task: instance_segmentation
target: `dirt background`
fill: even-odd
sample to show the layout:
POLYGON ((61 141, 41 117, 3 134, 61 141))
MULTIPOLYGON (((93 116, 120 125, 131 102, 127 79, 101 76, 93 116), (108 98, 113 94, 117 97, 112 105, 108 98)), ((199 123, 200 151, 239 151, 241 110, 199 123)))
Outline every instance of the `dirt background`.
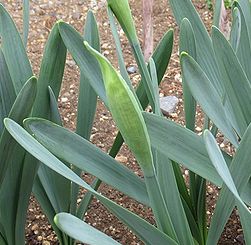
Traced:
MULTIPOLYGON (((34 73, 38 75, 42 55, 45 43, 49 33, 53 25, 57 20, 61 19, 73 25, 78 31, 82 32, 86 16, 88 9, 92 9, 96 16, 100 32, 102 53, 117 67, 117 60, 112 37, 109 27, 104 1, 78 0, 61 1, 57 0, 48 1, 42 0, 31 0, 31 12, 30 29, 28 45, 28 54, 31 61, 34 73)), ((183 108, 182 103, 182 91, 178 52, 178 29, 167 1, 161 0, 155 0, 154 13, 154 40, 155 46, 167 30, 174 27, 175 35, 175 40, 173 52, 169 66, 160 87, 160 96, 173 95, 179 98, 179 103, 176 109, 175 113, 171 114, 171 118, 180 124, 184 124, 183 108)), ((128 229, 115 217, 106 210, 98 201, 94 200, 91 205, 86 215, 87 222, 102 231, 111 236, 122 244, 142 244, 132 232, 128 229)), ((59 107, 65 127, 75 130, 77 102, 79 81, 79 70, 72 58, 68 55, 67 59, 62 91, 59 100, 59 107)), ((26 233, 27 244, 41 244, 46 245, 53 244, 57 244, 56 236, 49 225, 36 200, 32 196, 29 208, 26 233)), ((101 102, 99 101, 93 130, 92 131, 91 141, 104 151, 108 152, 116 135, 117 129, 109 113, 101 102)), ((150 209, 148 209, 115 190, 102 184, 100 191, 106 196, 134 212, 145 218, 152 223, 154 223, 150 209)), ((242 244, 242 230, 235 212, 231 217, 222 237, 220 244, 242 244)), ((22 0, 12 1, 4 1, 4 4, 16 22, 20 31, 22 27, 22 0)), ((141 171, 132 155, 126 146, 123 146, 117 158, 117 160, 129 167, 136 173, 141 175, 141 171)), ((130 3, 140 40, 142 43, 142 5, 141 1, 131 0, 130 3)), ((208 10, 204 1, 200 0, 193 1, 209 31, 212 23, 212 12, 208 10)), ((126 66, 134 66, 136 65, 124 33, 120 31, 120 35, 126 66)), ((209 218, 211 217, 218 194, 217 188, 209 184, 207 188, 208 203, 207 204, 208 209, 207 213, 209 218)), ((198 109, 197 118, 197 125, 196 129, 197 133, 201 133, 202 129, 202 115, 198 109)), ((134 86, 139 81, 140 75, 136 73, 130 76, 134 86)), ((230 146, 219 137, 219 142, 227 151, 231 152, 230 146)), ((86 181, 90 181, 90 176, 85 176, 86 181)), ((188 174, 184 170, 184 178, 188 174)))

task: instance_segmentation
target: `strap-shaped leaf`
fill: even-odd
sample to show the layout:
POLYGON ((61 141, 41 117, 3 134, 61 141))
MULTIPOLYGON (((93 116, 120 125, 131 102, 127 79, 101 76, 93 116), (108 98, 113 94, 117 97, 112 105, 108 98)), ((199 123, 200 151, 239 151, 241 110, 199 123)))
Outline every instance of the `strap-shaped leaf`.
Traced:
POLYGON ((59 25, 55 24, 50 34, 47 42, 45 48, 41 65, 39 77, 38 82, 38 95, 36 99, 36 102, 34 106, 33 113, 34 116, 39 116, 47 118, 49 114, 50 106, 50 102, 48 90, 48 86, 50 86, 54 93, 56 98, 58 97, 61 86, 64 70, 66 58, 66 48, 62 39, 59 32, 58 26, 59 25))
POLYGON ((240 19, 240 15, 239 11, 237 7, 234 7, 232 11, 232 23, 230 35, 230 42, 233 49, 236 52, 239 45, 240 35, 241 28, 240 19))
POLYGON ((218 82, 220 77, 219 70, 217 66, 211 41, 208 33, 191 0, 169 0, 175 18, 178 24, 180 25, 183 19, 186 18, 189 20, 193 28, 196 43, 197 53, 197 58, 196 60, 200 66, 205 72, 216 91, 219 96, 222 96, 224 91, 222 85, 218 82))
MULTIPOLYGON (((251 143, 251 126, 249 126, 241 142, 233 159, 229 169, 234 180, 237 190, 241 195, 245 190, 245 186, 247 186, 249 179, 251 175, 250 158, 250 152, 249 147, 251 143)), ((208 239, 213 241, 217 241, 218 240, 231 213, 235 205, 235 200, 231 192, 230 193, 228 189, 225 185, 221 191, 217 203, 212 219, 210 228, 209 230, 208 239)))
POLYGON ((118 57, 119 69, 121 74, 123 78, 127 83, 131 90, 134 91, 133 87, 131 83, 130 78, 129 76, 126 68, 121 45, 115 20, 114 16, 109 6, 107 10, 107 11, 109 19, 111 30, 114 40, 116 48, 117 55, 118 57))
MULTIPOLYGON (((52 115, 53 111, 51 105, 51 97, 54 97, 54 108, 55 106, 55 100, 57 100, 62 82, 66 58, 66 48, 60 35, 57 23, 53 28, 48 38, 45 48, 41 65, 38 83, 38 94, 33 109, 32 115, 50 119, 57 117, 59 120, 58 115, 52 115), (48 85, 51 89, 51 95, 48 89, 48 85)), ((39 181, 36 179, 34 183, 34 193, 37 199, 43 204, 49 200, 51 202, 42 207, 49 220, 53 220, 54 215, 58 212, 63 211, 68 211, 70 203, 71 183, 67 180, 45 166, 43 166, 38 172, 39 181), (45 200, 41 200, 43 196, 47 196, 45 200), (46 192, 42 196, 41 194, 42 190, 46 192), (42 183, 43 189, 39 188, 42 183), (54 210, 50 210, 51 205, 54 209, 54 210), (50 217, 52 211, 55 213, 50 217), (39 190, 38 194, 35 190, 39 190), (52 183, 54 184, 47 184, 52 183)), ((27 165, 31 166, 30 169, 35 168, 35 162, 38 163, 32 156, 27 156, 26 159, 27 165)), ((60 233, 58 235, 59 239, 64 236, 60 233)), ((33 185, 31 181, 29 185, 33 185)))
POLYGON ((107 100, 101 72, 98 63, 94 57, 90 54, 86 48, 83 43, 84 42, 84 38, 71 26, 61 21, 58 24, 61 36, 63 40, 65 45, 71 54, 78 65, 81 71, 85 75, 88 80, 92 82, 92 86, 95 91, 97 95, 99 95, 102 101, 107 105, 107 100))
POLYGON ((123 208, 100 194, 94 190, 85 182, 78 176, 66 166, 61 162, 44 147, 40 144, 26 131, 12 120, 7 118, 5 121, 5 125, 9 132, 21 146, 27 150, 31 154, 39 160, 55 171, 60 174, 91 192, 97 198, 112 212, 128 226, 141 240, 147 244, 173 245, 178 244, 170 238, 155 227, 138 216, 123 208))
POLYGON ((50 115, 49 117, 51 121, 61 126, 62 126, 62 121, 60 113, 58 107, 58 103, 55 95, 53 91, 50 86, 48 87, 50 102, 50 115))
MULTIPOLYGON (((85 74, 82 71, 80 77, 80 82, 78 100, 77 118, 76 133, 81 136, 88 140, 90 139, 91 132, 93 125, 94 118, 96 110, 97 99, 97 95, 91 85, 93 81, 89 81, 85 74)), ((99 33, 97 23, 94 15, 90 10, 87 15, 84 31, 84 39, 89 42, 92 47, 99 51, 100 51, 100 44, 99 33)), ((72 193, 71 200, 77 200, 79 193, 79 186, 74 184, 72 186, 72 193)), ((92 195, 88 194, 89 195, 85 195, 81 202, 86 202, 86 209, 82 209, 83 213, 79 215, 82 216, 85 212, 89 205, 87 204, 91 202, 92 195)), ((76 213, 77 206, 77 202, 72 201, 71 206, 71 213, 76 213)), ((76 173, 80 176, 82 172, 81 170, 76 168, 74 171, 76 173)), ((102 181, 97 181, 100 183, 102 181)))
MULTIPOLYGON (((229 192, 231 194, 227 196, 235 199, 240 215, 245 237, 246 239, 246 244, 251 244, 251 237, 250 233, 251 221, 251 213, 244 203, 239 195, 238 188, 242 182, 240 174, 247 172, 250 174, 251 170, 250 165, 250 154, 245 154, 244 158, 237 160, 244 160, 244 162, 239 162, 238 161, 238 166, 234 166, 235 170, 231 174, 229 169, 218 146, 216 141, 209 131, 204 131, 204 139, 207 150, 210 158, 214 166, 218 173, 221 177, 224 182, 223 188, 223 192, 229 192), (236 173, 238 177, 235 182, 232 177, 236 173), (240 164, 242 164, 242 170, 243 171, 239 172, 240 164), (239 182, 237 188, 236 181, 239 182), (239 171, 238 175, 235 171, 239 171)), ((212 245, 216 243, 219 236, 213 237, 215 235, 208 237, 208 244, 212 245)), ((249 153, 249 145, 244 144, 244 150, 249 153)), ((224 203, 217 204, 217 206, 226 204, 229 199, 225 199, 226 202, 224 203)), ((223 213, 228 212, 229 214, 229 209, 222 209, 223 213)), ((248 183, 247 182, 247 178, 244 177, 244 184, 248 183)), ((248 133, 248 138, 249 143, 250 143, 250 133, 248 133)), ((218 216, 218 221, 221 222, 221 217, 218 216)), ((230 204, 233 204, 232 200, 230 204)), ((221 232, 221 226, 219 230, 221 232)))
POLYGON ((213 25, 219 28, 221 16, 222 3, 223 4, 225 3, 221 0, 216 0, 215 3, 214 10, 213 25))
MULTIPOLYGON (((0 221, 4 230, 4 234, 3 235, 8 244, 19 244, 24 243, 24 228, 21 224, 25 219, 27 208, 24 195, 20 194, 23 186, 26 187, 24 181, 29 182, 30 181, 27 177, 21 180, 22 173, 25 167, 24 162, 25 152, 11 136, 5 128, 0 141, 0 153, 1 157, 0 162, 0 217, 0 221), (19 210, 21 206, 25 206, 25 212, 19 210), (20 197, 23 200, 20 202, 20 197)), ((35 99, 37 84, 36 78, 33 77, 27 81, 17 97, 9 115, 9 117, 15 120, 21 124, 24 118, 26 118, 30 113, 35 99)), ((31 171, 29 171, 29 178, 31 177, 31 171)))
MULTIPOLYGON (((244 16, 246 24, 247 23, 251 23, 251 10, 250 5, 251 5, 249 0, 243 0, 239 1, 234 1, 234 6, 237 2, 238 4, 241 8, 243 12, 243 16, 244 16)), ((251 28, 250 24, 247 25, 249 37, 251 43, 251 28)))
MULTIPOLYGON (((182 20, 180 28, 180 42, 179 44, 180 48, 180 52, 186 52, 192 57, 196 60, 197 56, 196 51, 196 45, 195 40, 194 33, 193 29, 189 20, 185 18, 185 19, 182 20)), ((196 103, 187 84, 188 82, 185 75, 184 77, 183 75, 182 81, 182 85, 184 101, 185 118, 186 122, 186 127, 193 131, 194 131, 195 125, 196 103)))
MULTIPOLYGON (((15 101, 9 114, 9 117, 21 124, 22 122, 29 114, 33 105, 35 99, 37 86, 37 81, 35 77, 33 77, 27 81, 23 88, 18 95, 15 101)), ((9 163, 11 163, 15 158, 15 154, 13 154, 13 151, 15 147, 16 143, 11 137, 11 136, 7 131, 5 128, 0 139, 0 156, 1 154, 0 163, 0 187, 4 178, 5 174, 5 173, 9 163)))
POLYGON ((0 137, 1 135, 4 127, 3 123, 3 119, 8 116, 8 115, 15 100, 16 96, 14 88, 12 82, 7 65, 5 61, 5 59, 1 48, 0 50, 0 137))
POLYGON ((33 75, 29 60, 28 59, 22 40, 14 23, 10 16, 1 3, 0 6, 0 26, 1 46, 9 71, 15 91, 17 95, 21 89, 26 81, 33 75))
POLYGON ((30 12, 29 0, 23 0, 23 42, 25 47, 27 46, 29 30, 29 26, 30 12))
POLYGON ((237 51, 237 56, 246 75, 250 84, 251 84, 251 65, 249 61, 249 60, 251 56, 251 50, 250 41, 247 24, 245 19, 244 14, 238 2, 235 2, 234 6, 237 6, 240 16, 240 34, 239 43, 237 51))
POLYGON ((204 145, 202 138, 193 132, 181 126, 176 123, 161 117, 148 113, 143 112, 143 116, 145 120, 151 141, 152 147, 157 149, 165 155, 170 159, 181 164, 182 164, 190 170, 218 185, 220 186, 222 183, 219 176, 216 172, 211 163, 204 145))
POLYGON ((214 123, 223 133, 231 142, 233 145, 237 146, 238 144, 235 133, 226 115, 225 110, 223 106, 222 101, 215 89, 204 72, 198 64, 194 60, 194 59, 185 53, 182 53, 181 58, 181 65, 183 74, 186 78, 188 82, 188 85, 193 96, 200 105, 204 111, 214 123))
MULTIPOLYGON (((212 39, 215 52, 220 69, 223 83, 225 88, 226 94, 236 121, 238 124, 239 130, 236 132, 240 132, 241 136, 243 135, 247 127, 251 121, 251 86, 243 69, 228 41, 225 38, 221 32, 215 27, 213 27, 212 34, 212 39)), ((221 127, 219 128, 223 131, 221 127)))
MULTIPOLYGON (((88 80, 88 76, 86 76, 84 72, 81 72, 80 85, 79 90, 78 103, 77 118, 77 122, 76 133, 87 139, 89 139, 91 132, 92 127, 96 109, 97 97, 96 93, 93 89, 91 85, 94 82, 88 80)), ((84 32, 84 39, 89 42, 92 47, 99 51, 100 49, 99 35, 97 23, 94 15, 90 10, 87 15, 85 27, 84 32)))
POLYGON ((67 162, 74 165, 83 170, 99 178, 106 183, 113 186, 137 200, 145 204, 149 204, 145 186, 143 181, 131 171, 116 161, 111 157, 99 149, 83 138, 72 132, 48 121, 41 119, 28 119, 24 122, 26 127, 37 139, 40 142, 55 155, 60 159, 62 159, 67 162))
POLYGON ((119 243, 114 240, 110 237, 98 230, 79 219, 72 215, 67 213, 60 213, 55 216, 55 222, 59 228, 60 229, 67 234, 78 241, 92 245, 118 245, 119 243))
POLYGON ((54 217, 56 214, 56 213, 48 196, 47 195, 46 191, 44 188, 44 187, 40 181, 39 177, 37 176, 35 180, 35 183, 32 190, 33 190, 34 193, 36 193, 36 198, 39 203, 40 204, 43 211, 44 212, 45 212, 47 218, 54 231, 57 235, 58 241, 61 243, 65 242, 64 241, 63 235, 61 231, 54 222, 54 217))

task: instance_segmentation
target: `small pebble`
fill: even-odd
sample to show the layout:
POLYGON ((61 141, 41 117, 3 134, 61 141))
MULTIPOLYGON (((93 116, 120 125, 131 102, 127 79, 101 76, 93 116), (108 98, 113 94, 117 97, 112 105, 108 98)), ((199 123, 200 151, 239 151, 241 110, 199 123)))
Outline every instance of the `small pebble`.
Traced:
POLYGON ((128 68, 127 66, 127 71, 129 74, 133 74, 137 72, 137 67, 133 66, 129 66, 128 68))
POLYGON ((61 101, 64 103, 68 101, 68 98, 64 97, 60 99, 62 100, 61 101))
POLYGON ((128 161, 128 158, 124 156, 120 155, 122 156, 116 156, 116 158, 115 158, 118 162, 125 163, 128 161))

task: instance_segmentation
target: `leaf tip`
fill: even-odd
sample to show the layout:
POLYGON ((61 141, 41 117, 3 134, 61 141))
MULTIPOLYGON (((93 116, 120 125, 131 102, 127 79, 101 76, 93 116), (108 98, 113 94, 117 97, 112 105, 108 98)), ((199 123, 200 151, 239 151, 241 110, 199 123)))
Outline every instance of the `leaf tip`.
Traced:
POLYGON ((53 219, 55 224, 58 225, 59 219, 58 215, 57 213, 54 217, 54 219, 53 219))
POLYGON ((181 57, 181 59, 188 56, 188 53, 184 51, 182 51, 180 55, 181 57))
POLYGON ((10 118, 4 118, 3 122, 4 122, 5 127, 7 128, 8 125, 11 120, 10 118))
POLYGON ((65 22, 61 19, 59 20, 58 21, 57 19, 56 24, 60 24, 65 22))

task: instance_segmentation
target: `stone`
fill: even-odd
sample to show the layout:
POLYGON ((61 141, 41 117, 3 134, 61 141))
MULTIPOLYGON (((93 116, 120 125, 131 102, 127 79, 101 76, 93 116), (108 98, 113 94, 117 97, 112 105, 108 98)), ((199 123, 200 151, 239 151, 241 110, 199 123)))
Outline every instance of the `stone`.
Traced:
POLYGON ((161 97, 160 100, 160 106, 161 110, 164 115, 168 116, 174 112, 177 105, 179 101, 177 97, 175 96, 164 96, 166 97, 161 97))
POLYGON ((127 71, 129 74, 133 74, 137 72, 137 67, 133 66, 129 66, 128 68, 127 66, 127 71))
POLYGON ((120 155, 122 156, 116 156, 115 160, 117 160, 119 162, 123 163, 127 163, 128 159, 127 157, 120 155))

